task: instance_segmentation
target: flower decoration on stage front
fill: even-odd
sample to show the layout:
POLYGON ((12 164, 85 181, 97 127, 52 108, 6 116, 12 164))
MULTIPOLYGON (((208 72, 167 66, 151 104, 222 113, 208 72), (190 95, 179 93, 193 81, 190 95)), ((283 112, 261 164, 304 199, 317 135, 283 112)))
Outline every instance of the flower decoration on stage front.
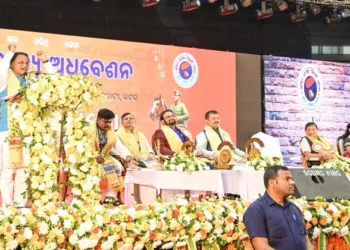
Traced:
POLYGON ((28 86, 21 86, 22 101, 11 105, 12 111, 10 121, 14 127, 13 132, 20 136, 24 145, 29 148, 31 158, 28 169, 30 175, 27 180, 29 201, 37 206, 44 205, 50 202, 55 202, 59 200, 59 187, 57 183, 57 176, 63 163, 70 174, 69 183, 72 187, 72 192, 78 199, 97 204, 100 195, 98 171, 94 153, 91 148, 88 124, 85 120, 82 113, 88 111, 89 107, 104 101, 104 97, 98 90, 100 84, 94 83, 87 77, 79 75, 58 75, 41 75, 27 78, 28 86), (63 141, 66 158, 58 154, 63 152, 59 146, 63 141), (65 158, 64 163, 61 159, 65 158))
POLYGON ((180 153, 175 155, 170 159, 165 161, 162 166, 163 170, 167 171, 171 171, 186 172, 190 174, 191 172, 196 171, 203 171, 210 170, 210 169, 202 160, 198 158, 193 155, 188 156, 184 154, 180 153))
POLYGON ((323 163, 319 166, 314 167, 317 168, 334 169, 340 169, 344 171, 346 173, 350 173, 350 161, 346 158, 340 156, 336 156, 334 159, 330 159, 323 163))
POLYGON ((260 155, 261 156, 259 156, 251 161, 248 162, 249 166, 255 167, 254 168, 255 170, 260 171, 264 171, 268 168, 275 165, 281 165, 281 160, 278 158, 273 158, 260 155))

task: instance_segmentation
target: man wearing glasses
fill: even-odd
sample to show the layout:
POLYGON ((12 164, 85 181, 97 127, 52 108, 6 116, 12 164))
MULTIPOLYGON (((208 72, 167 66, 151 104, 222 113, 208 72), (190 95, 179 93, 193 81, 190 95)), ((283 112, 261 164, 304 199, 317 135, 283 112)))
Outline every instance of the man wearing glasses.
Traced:
POLYGON ((182 128, 176 125, 176 116, 172 110, 166 110, 161 113, 160 118, 162 124, 161 129, 156 130, 152 138, 152 145, 155 152, 157 152, 159 147, 160 154, 168 156, 171 156, 181 151, 183 143, 189 139, 184 133, 182 128))

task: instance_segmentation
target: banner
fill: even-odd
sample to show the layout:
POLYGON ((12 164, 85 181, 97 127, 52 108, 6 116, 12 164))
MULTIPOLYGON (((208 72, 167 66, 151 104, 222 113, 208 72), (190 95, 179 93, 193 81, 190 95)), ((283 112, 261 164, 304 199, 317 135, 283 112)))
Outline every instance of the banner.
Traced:
MULTIPOLYGON (((93 80, 103 83, 101 90, 108 96, 109 103, 100 108, 109 108, 115 112, 118 120, 123 113, 130 112, 135 115, 137 128, 143 132, 149 140, 154 132, 159 126, 159 121, 150 119, 150 112, 155 113, 159 103, 164 103, 168 109, 173 105, 173 93, 175 89, 181 91, 181 100, 186 106, 190 114, 190 118, 187 122, 190 131, 194 137, 204 128, 205 122, 204 113, 209 110, 216 109, 221 115, 221 123, 224 129, 228 131, 235 142, 236 138, 236 57, 235 53, 214 51, 190 48, 99 39, 60 35, 39 33, 0 29, 0 59, 6 53, 8 44, 13 43, 17 44, 17 50, 29 53, 31 62, 30 71, 44 71, 43 66, 35 55, 37 51, 42 50, 46 52, 54 67, 61 73, 73 74, 78 73, 91 76, 93 80)), ((2 104, 0 125, 2 130, 6 130, 6 111, 2 104)), ((6 89, 0 95, 6 97, 6 89)), ((116 128, 120 125, 116 122, 116 128)))
MULTIPOLYGON (((300 156, 299 141, 305 135, 304 128, 306 123, 314 121, 318 126, 320 135, 323 136, 335 144, 338 137, 345 133, 347 124, 350 120, 350 115, 348 111, 350 107, 350 64, 291 58, 264 56, 264 73, 265 117, 265 132, 279 139, 281 146, 283 156, 300 156)), ((299 161, 285 161, 289 165, 300 165, 299 161)))

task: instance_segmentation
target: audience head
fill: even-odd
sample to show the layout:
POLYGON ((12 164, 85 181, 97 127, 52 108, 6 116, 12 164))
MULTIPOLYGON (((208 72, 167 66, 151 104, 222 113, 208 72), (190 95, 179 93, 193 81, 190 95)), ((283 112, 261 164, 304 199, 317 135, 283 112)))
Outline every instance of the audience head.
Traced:
POLYGON ((220 125, 220 118, 219 113, 215 110, 211 110, 205 113, 205 117, 207 125, 213 128, 214 129, 218 128, 220 125))
POLYGON ((115 116, 115 115, 111 110, 107 109, 100 109, 97 115, 97 124, 100 130, 104 131, 108 131, 111 128, 113 120, 114 120, 115 116))
POLYGON ((135 119, 133 115, 131 113, 127 112, 128 113, 124 113, 121 117, 121 123, 123 127, 128 128, 133 128, 135 125, 135 119))
POLYGON ((176 125, 175 115, 173 111, 168 109, 168 110, 163 111, 160 116, 160 119, 163 124, 168 126, 172 126, 176 125))
POLYGON ((265 171, 264 176, 264 184, 267 191, 271 194, 277 195, 285 197, 289 196, 294 194, 295 187, 295 183, 290 172, 288 168, 284 166, 277 166, 279 165, 270 167, 265 171))
POLYGON ((305 133, 309 136, 313 137, 317 136, 318 132, 318 128, 316 123, 312 122, 310 122, 306 124, 305 127, 305 133))
POLYGON ((23 76, 26 74, 27 74, 29 67, 29 55, 23 52, 15 52, 13 56, 10 61, 10 67, 13 72, 17 75, 23 76))

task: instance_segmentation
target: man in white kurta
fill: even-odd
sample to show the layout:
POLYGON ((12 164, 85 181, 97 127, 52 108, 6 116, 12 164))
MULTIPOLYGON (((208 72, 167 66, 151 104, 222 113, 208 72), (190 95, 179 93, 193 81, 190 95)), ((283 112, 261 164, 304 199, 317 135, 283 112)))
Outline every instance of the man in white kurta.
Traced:
POLYGON ((222 142, 227 141, 231 143, 234 147, 233 153, 235 154, 233 158, 236 162, 245 160, 246 154, 242 151, 236 148, 230 136, 227 132, 220 128, 220 117, 218 112, 214 110, 209 110, 205 115, 206 122, 207 124, 202 132, 199 133, 196 137, 196 149, 204 156, 212 159, 217 162, 218 160, 217 148, 222 142))
MULTIPOLYGON (((21 194, 25 192, 28 186, 25 183, 26 177, 25 172, 25 168, 29 163, 29 153, 28 149, 23 149, 23 167, 16 170, 11 168, 9 155, 10 155, 8 142, 6 142, 8 135, 8 131, 0 131, 0 189, 2 200, 2 205, 5 206, 15 202, 20 205, 23 205, 26 201, 21 194)), ((7 95, 10 96, 16 93, 18 90, 14 89, 14 86, 9 86, 10 83, 9 78, 10 75, 15 75, 20 83, 21 84, 26 84, 25 80, 25 76, 29 68, 29 57, 24 53, 15 53, 16 47, 15 45, 9 45, 8 49, 9 49, 0 63, 0 92, 7 90, 7 95)), ((45 53, 38 51, 37 56, 45 66, 47 73, 55 73, 55 70, 51 63, 47 60, 45 53)), ((4 119, 7 124, 8 120, 7 117, 4 119)))

